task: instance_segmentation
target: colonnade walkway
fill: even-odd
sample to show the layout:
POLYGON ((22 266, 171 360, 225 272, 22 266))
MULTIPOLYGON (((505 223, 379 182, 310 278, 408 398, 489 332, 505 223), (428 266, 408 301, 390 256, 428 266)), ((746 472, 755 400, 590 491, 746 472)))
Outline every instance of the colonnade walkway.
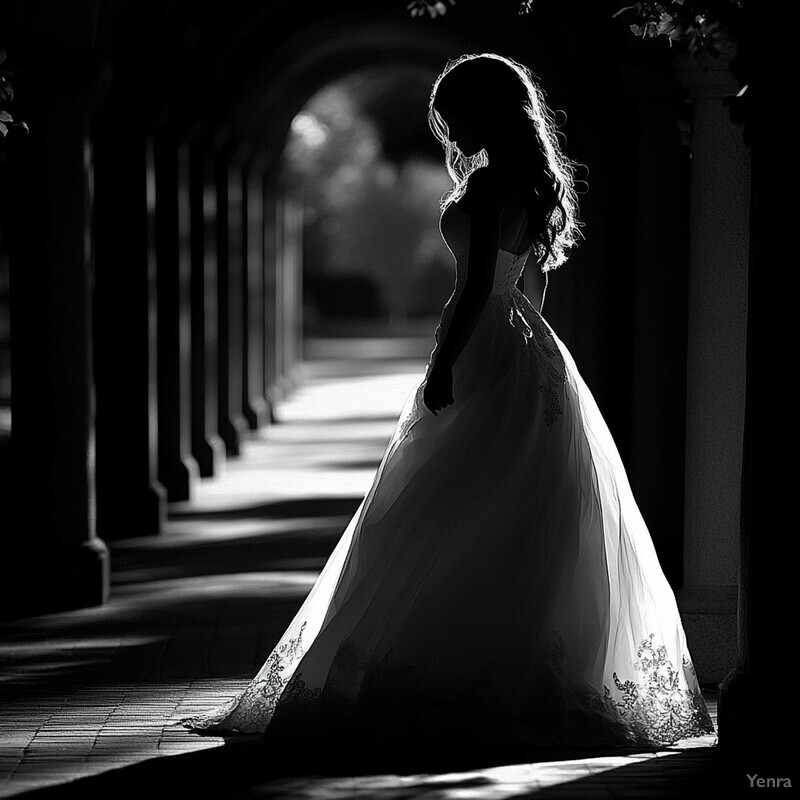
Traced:
POLYGON ((421 376, 432 341, 425 339, 309 341, 300 381, 277 410, 278 422, 253 435, 240 458, 227 462, 224 475, 202 484, 195 500, 173 505, 164 535, 112 542, 112 597, 107 605, 0 625, 0 760, 0 796, 52 797, 185 796, 200 798, 363 798, 367 800, 540 797, 611 798, 692 797, 725 784, 747 788, 747 779, 719 756, 711 736, 656 752, 550 753, 532 764, 457 765, 447 771, 357 775, 353 769, 308 776, 305 769, 272 763, 257 737, 198 736, 175 725, 175 721, 232 697, 258 669, 301 602, 371 482, 402 403, 421 376))

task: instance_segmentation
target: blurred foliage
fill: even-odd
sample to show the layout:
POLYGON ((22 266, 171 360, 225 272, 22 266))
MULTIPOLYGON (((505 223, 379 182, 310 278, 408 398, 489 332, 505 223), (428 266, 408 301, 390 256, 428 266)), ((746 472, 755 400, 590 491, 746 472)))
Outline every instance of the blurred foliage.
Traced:
POLYGON ((288 181, 302 185, 306 215, 306 268, 308 275, 363 276, 376 285, 384 308, 392 321, 401 322, 414 314, 435 314, 440 310, 452 281, 452 258, 438 230, 439 200, 452 184, 441 160, 435 161, 408 143, 424 136, 431 139, 424 110, 417 114, 396 101, 403 92, 387 93, 396 99, 393 104, 377 101, 379 76, 365 71, 331 85, 315 95, 295 118, 285 152, 285 174, 288 181), (393 126, 386 121, 401 116, 415 121, 405 131, 406 148, 398 141, 392 141, 393 158, 387 158, 382 130, 393 126))
MULTIPOLYGON (((421 16, 427 13, 432 18, 446 14, 447 6, 443 0, 413 0, 407 5, 407 9, 410 13, 412 17, 421 16)), ((451 6, 455 4, 455 0, 446 0, 451 6)))
MULTIPOLYGON (((426 14, 432 18, 444 15, 446 13, 448 5, 452 6, 455 5, 455 0, 413 0, 407 4, 407 9, 412 17, 424 16, 426 14)), ((531 11, 533 4, 533 0, 523 0, 520 2, 516 0, 519 15, 527 14, 531 11)))
POLYGON ((664 37, 670 44, 681 43, 693 55, 704 53, 718 56, 722 38, 736 35, 742 14, 744 0, 670 0, 666 2, 638 2, 621 8, 612 16, 630 19, 629 27, 633 34, 642 38, 653 38, 664 37))
MULTIPOLYGON (((4 107, 12 101, 14 97, 14 92, 11 80, 13 77, 13 73, 0 69, 0 134, 4 137, 13 129, 19 129, 28 132, 28 126, 24 121, 16 120, 11 115, 4 107)), ((6 61, 7 55, 5 50, 0 50, 0 66, 6 61)))

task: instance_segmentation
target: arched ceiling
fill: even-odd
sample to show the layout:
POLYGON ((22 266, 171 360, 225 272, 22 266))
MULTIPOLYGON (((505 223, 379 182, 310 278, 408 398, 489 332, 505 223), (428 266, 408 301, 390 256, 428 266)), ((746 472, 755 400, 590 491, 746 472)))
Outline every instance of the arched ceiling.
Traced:
MULTIPOLYGON (((268 165, 279 156, 292 120, 312 95, 325 86, 354 72, 374 67, 421 70, 435 77, 448 59, 468 50, 475 44, 460 36, 443 36, 441 30, 423 29, 404 19, 366 14, 356 17, 348 14, 315 23, 294 32, 272 49, 264 50, 254 72, 240 88, 220 135, 233 143, 239 160, 256 159, 268 165)), ((374 97, 373 102, 381 104, 381 97, 374 97)), ((402 103, 401 97, 392 100, 402 103)))

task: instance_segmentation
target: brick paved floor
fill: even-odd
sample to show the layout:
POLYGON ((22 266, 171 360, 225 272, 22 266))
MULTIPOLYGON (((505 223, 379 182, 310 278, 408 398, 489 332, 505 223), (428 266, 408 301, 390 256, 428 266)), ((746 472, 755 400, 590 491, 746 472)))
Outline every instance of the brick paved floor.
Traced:
POLYGON ((173 505, 164 535, 112 543, 112 599, 102 607, 39 617, 0 625, 0 657, 4 665, 0 682, 0 795, 100 797, 183 794, 199 797, 439 799, 546 797, 607 798, 694 797, 730 778, 731 786, 748 785, 742 769, 720 761, 711 736, 657 752, 595 754, 549 753, 536 763, 485 766, 457 765, 448 773, 336 775, 306 759, 277 758, 262 749, 259 737, 198 736, 175 725, 176 720, 232 697, 255 672, 283 631, 369 485, 402 403, 418 379, 430 346, 428 340, 390 347, 378 342, 349 343, 343 352, 327 344, 336 361, 309 360, 300 386, 279 409, 280 423, 252 436, 241 459, 227 461, 223 476, 203 483, 194 501, 173 505))

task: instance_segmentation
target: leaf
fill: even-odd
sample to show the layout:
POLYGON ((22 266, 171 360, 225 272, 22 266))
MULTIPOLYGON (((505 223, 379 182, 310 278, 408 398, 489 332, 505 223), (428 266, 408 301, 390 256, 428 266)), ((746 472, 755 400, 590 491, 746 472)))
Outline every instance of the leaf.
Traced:
POLYGON ((656 30, 659 35, 667 35, 674 31, 676 28, 673 17, 666 13, 662 15, 656 30))
POLYGON ((0 134, 1 134, 5 137, 8 132, 8 127, 0 121, 0 134))
POLYGON ((5 122, 13 122, 13 118, 8 112, 4 110, 0 110, 0 121, 5 122))
POLYGON ((616 18, 629 11, 634 9, 634 5, 629 5, 631 6, 626 6, 620 9, 612 15, 612 19, 616 18))

